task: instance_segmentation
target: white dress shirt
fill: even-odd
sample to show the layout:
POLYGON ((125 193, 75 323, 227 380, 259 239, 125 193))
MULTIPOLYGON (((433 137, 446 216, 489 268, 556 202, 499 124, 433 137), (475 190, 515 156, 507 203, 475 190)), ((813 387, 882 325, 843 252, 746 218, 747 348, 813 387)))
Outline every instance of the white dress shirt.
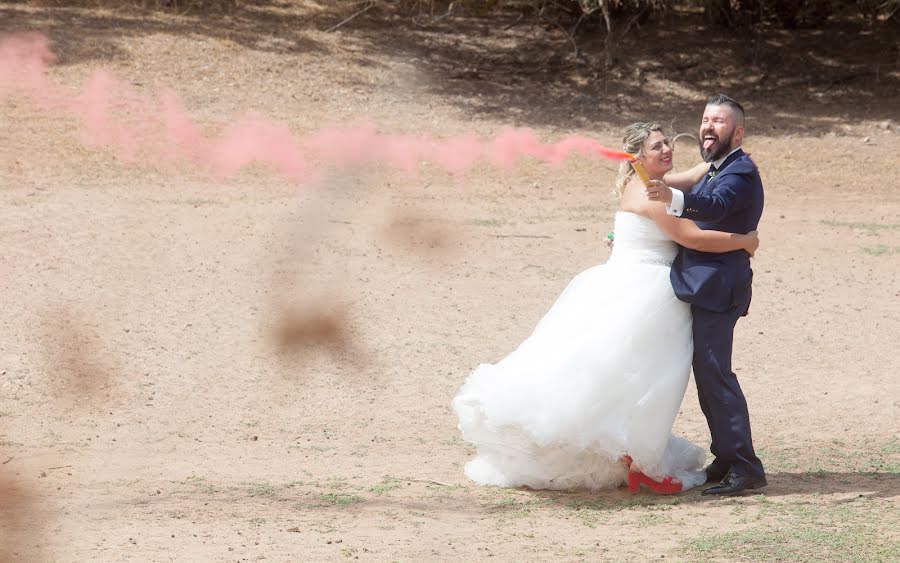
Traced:
MULTIPOLYGON (((666 207, 667 214, 681 217, 684 211, 684 193, 680 190, 673 188, 669 188, 672 193, 672 200, 666 207)), ((718 171, 726 159, 742 147, 739 146, 721 158, 710 163, 718 171)))

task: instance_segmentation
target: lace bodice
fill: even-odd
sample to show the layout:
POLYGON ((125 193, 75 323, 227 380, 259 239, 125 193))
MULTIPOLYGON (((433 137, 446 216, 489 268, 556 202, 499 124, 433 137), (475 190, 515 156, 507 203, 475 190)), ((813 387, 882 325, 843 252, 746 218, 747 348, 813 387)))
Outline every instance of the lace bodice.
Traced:
POLYGON ((677 253, 678 247, 676 243, 663 233, 652 219, 643 216, 632 212, 618 211, 615 216, 615 237, 613 251, 607 263, 611 264, 620 263, 637 263, 656 264, 670 266, 677 253))

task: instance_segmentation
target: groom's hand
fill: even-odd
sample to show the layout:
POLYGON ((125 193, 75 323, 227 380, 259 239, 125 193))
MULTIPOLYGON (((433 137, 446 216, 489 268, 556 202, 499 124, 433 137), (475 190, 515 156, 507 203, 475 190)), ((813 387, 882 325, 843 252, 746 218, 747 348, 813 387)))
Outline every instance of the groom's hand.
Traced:
POLYGON ((746 250, 752 258, 760 245, 759 234, 757 230, 747 233, 747 236, 750 237, 750 240, 747 247, 746 246, 746 250))
POLYGON ((672 194, 671 190, 663 181, 654 179, 649 182, 645 188, 645 194, 649 201, 658 201, 667 204, 671 203, 672 199, 672 194))

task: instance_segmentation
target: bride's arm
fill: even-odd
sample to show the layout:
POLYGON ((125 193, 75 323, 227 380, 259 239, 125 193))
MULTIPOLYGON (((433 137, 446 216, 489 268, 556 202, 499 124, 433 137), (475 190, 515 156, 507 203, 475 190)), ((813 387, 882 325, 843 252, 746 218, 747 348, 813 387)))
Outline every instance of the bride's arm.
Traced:
POLYGON ((682 191, 689 190, 700 181, 709 169, 709 163, 702 162, 687 170, 677 173, 667 173, 663 178, 666 185, 678 189, 682 191))
POLYGON ((650 206, 648 210, 651 217, 661 229, 665 233, 681 246, 704 252, 720 253, 738 250, 744 250, 753 256, 759 245, 759 239, 756 231, 746 234, 739 234, 709 230, 702 230, 691 220, 681 219, 667 214, 664 205, 655 204, 650 206))

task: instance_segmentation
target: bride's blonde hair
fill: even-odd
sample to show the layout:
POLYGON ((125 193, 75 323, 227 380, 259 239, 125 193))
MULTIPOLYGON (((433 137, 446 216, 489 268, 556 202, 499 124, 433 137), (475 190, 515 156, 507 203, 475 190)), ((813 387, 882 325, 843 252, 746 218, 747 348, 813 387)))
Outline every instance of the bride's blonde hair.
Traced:
MULTIPOLYGON (((653 131, 662 131, 662 126, 655 122, 636 122, 626 127, 623 142, 623 151, 635 157, 641 156, 644 142, 653 131)), ((621 199, 623 195, 625 186, 635 173, 629 162, 623 161, 620 165, 617 177, 615 183, 615 192, 617 197, 621 199)))

